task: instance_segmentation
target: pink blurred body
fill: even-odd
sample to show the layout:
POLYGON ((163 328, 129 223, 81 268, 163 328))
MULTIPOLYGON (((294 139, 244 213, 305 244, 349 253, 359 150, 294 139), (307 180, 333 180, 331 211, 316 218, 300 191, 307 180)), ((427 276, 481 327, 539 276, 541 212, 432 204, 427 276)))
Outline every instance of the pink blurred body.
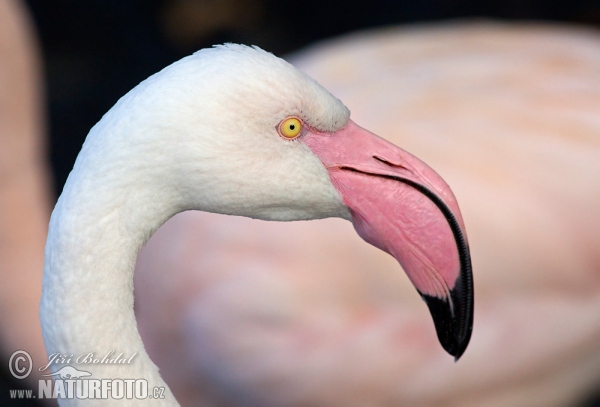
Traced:
MULTIPOLYGON (((39 314, 44 245, 50 211, 50 192, 48 167, 45 161, 45 129, 42 105, 41 69, 33 27, 24 5, 17 0, 0 1, 0 341, 1 361, 8 362, 11 353, 19 349, 26 349, 31 354, 35 367, 41 366, 46 358, 42 337, 39 314)), ((36 368, 26 381, 26 385, 37 386, 39 374, 36 368)), ((8 365, 2 365, 4 375, 8 375, 8 365)), ((8 394, 0 394, 1 401, 8 394)))

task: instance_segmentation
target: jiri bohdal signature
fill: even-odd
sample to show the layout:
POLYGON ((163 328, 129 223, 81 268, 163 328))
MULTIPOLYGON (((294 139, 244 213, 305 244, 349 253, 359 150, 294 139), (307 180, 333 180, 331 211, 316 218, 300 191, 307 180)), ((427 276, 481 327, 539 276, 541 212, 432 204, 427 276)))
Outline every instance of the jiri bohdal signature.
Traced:
POLYGON ((137 351, 128 357, 121 352, 115 356, 115 351, 112 350, 101 357, 96 355, 94 352, 90 352, 82 354, 76 357, 72 354, 68 355, 69 354, 54 353, 49 356, 47 364, 39 368, 39 371, 45 371, 52 365, 59 365, 76 363, 77 364, 131 364, 137 354, 137 351))

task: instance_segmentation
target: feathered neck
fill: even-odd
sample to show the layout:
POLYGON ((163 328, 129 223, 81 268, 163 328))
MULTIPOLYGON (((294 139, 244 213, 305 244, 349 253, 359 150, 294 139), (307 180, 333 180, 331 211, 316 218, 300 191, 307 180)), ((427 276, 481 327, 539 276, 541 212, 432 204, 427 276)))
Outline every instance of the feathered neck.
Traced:
MULTIPOLYGON (((69 179, 52 215, 47 242, 41 308, 43 330, 47 353, 71 356, 71 366, 91 373, 93 379, 146 379, 151 390, 154 386, 165 387, 166 400, 154 401, 159 405, 178 405, 162 379, 157 368, 148 357, 138 331, 134 313, 133 276, 136 258, 140 248, 158 227, 181 209, 161 188, 160 183, 151 182, 151 174, 140 172, 139 176, 132 176, 136 168, 122 166, 121 160, 128 157, 101 157, 103 150, 85 149, 69 179), (74 364, 80 356, 93 353, 95 357, 100 358, 111 353, 133 359, 130 364, 74 364)), ((66 405, 86 404, 87 400, 65 400, 66 405)), ((140 400, 139 405, 152 405, 149 400, 140 400)), ((129 157, 130 161, 136 162, 136 157, 129 157)), ((62 366, 56 365, 53 370, 57 370, 62 366)))

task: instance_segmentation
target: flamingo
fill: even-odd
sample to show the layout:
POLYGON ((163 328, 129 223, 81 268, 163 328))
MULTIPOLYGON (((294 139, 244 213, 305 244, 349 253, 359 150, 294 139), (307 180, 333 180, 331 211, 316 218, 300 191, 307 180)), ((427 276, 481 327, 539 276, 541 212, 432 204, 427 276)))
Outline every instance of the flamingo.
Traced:
MULTIPOLYGON (((32 22, 22 1, 1 1, 0 6, 0 180, 0 274, 0 359, 8 362, 12 353, 20 349, 27 350, 36 366, 26 380, 29 386, 37 386, 39 362, 43 362, 46 356, 43 346, 41 328, 39 322, 39 303, 43 264, 43 253, 50 208, 50 195, 48 167, 45 161, 44 123, 42 111, 40 60, 32 22)), ((7 396, 2 394, 0 400, 7 396)))
MULTIPOLYGON (((196 210, 275 221, 309 220, 336 216, 351 221, 358 234, 366 241, 396 258, 430 309, 440 343, 446 351, 458 360, 470 341, 473 319, 473 288, 469 250, 464 225, 456 199, 443 179, 420 160, 353 123, 348 108, 312 79, 284 61, 256 47, 228 44, 200 51, 177 62, 144 81, 126 95, 91 129, 51 217, 46 246, 41 308, 42 330, 48 355, 77 355, 92 352, 99 357, 114 351, 131 357, 131 364, 86 364, 85 369, 95 378, 144 378, 150 388, 161 387, 167 389, 163 399, 129 401, 134 404, 177 405, 176 401, 145 350, 137 328, 133 306, 133 273, 138 250, 165 221, 181 211, 196 210)), ((60 402, 74 405, 90 401, 73 399, 60 402)), ((56 372, 62 363, 52 366, 56 372)))

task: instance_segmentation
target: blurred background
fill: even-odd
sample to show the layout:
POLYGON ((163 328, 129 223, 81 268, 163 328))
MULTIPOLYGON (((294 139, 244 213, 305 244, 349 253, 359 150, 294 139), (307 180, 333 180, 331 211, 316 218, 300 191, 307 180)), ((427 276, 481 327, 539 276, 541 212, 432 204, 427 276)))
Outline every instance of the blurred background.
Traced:
POLYGON ((0 175, 0 278, 8 283, 0 291, 0 336, 1 362, 0 405, 37 405, 35 401, 7 400, 8 390, 37 384, 14 381, 6 369, 8 357, 15 349, 26 348, 43 360, 37 315, 45 224, 88 131, 119 98, 146 77, 197 49, 225 42, 253 44, 281 56, 287 56, 344 101, 358 123, 421 157, 449 181, 462 205, 473 250, 476 285, 476 323, 472 346, 456 366, 439 349, 428 313, 395 264, 344 236, 353 233, 351 226, 317 222, 317 226, 267 226, 203 214, 179 216, 161 228, 141 254, 136 275, 136 309, 144 342, 178 399, 185 405, 351 406, 343 392, 364 403, 357 405, 600 406, 600 208, 600 2, 591 0, 498 0, 318 1, 288 2, 273 0, 54 0, 2 1, 0 25, 0 175), (305 354, 289 356, 268 338, 279 333, 291 338, 299 325, 307 329, 329 356, 318 359, 309 347, 305 354), (307 262, 276 243, 291 232, 311 255, 307 262), (285 309, 282 326, 264 328, 275 310, 285 309), (341 333, 350 337, 343 352, 326 339, 341 333), (239 267, 256 254, 266 262, 248 271, 239 267), (315 374, 324 385, 291 386, 315 374), (271 362, 249 367, 245 355, 271 362), (373 263, 388 271, 374 277, 373 263), (324 247, 314 250, 316 232, 324 247), (299 359, 326 360, 304 365, 299 359), (251 247, 255 254, 232 250, 251 247), (388 359, 397 360, 398 366, 387 366, 388 359), (251 345, 236 343, 243 336, 251 345))

